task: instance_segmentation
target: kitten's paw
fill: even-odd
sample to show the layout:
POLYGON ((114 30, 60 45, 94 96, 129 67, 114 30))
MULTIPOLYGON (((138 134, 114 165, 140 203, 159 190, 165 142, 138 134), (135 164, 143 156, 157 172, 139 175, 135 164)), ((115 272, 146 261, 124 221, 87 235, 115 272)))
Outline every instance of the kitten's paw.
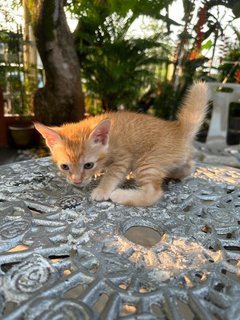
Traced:
POLYGON ((109 200, 110 196, 110 193, 103 189, 97 187, 97 188, 94 189, 91 194, 91 198, 94 200, 98 201, 109 200))
POLYGON ((115 190, 111 193, 110 198, 113 202, 120 204, 125 204, 127 199, 126 198, 126 191, 121 189, 117 189, 115 190))

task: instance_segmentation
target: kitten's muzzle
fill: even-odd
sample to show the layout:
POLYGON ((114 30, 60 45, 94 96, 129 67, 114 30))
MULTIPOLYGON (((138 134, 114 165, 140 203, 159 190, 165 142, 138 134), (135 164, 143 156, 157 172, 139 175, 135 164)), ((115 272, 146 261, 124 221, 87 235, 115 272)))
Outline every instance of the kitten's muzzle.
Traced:
POLYGON ((82 184, 83 180, 80 178, 67 177, 67 181, 72 184, 77 185, 78 185, 82 184))
POLYGON ((70 175, 69 179, 71 182, 72 183, 78 185, 80 185, 83 181, 84 180, 82 175, 80 174, 76 174, 74 173, 70 175))
POLYGON ((72 183, 76 185, 78 185, 82 184, 82 180, 76 180, 78 179, 74 180, 71 180, 72 183))
POLYGON ((83 187, 87 186, 91 181, 91 179, 84 180, 82 179, 68 179, 68 182, 76 186, 83 187))

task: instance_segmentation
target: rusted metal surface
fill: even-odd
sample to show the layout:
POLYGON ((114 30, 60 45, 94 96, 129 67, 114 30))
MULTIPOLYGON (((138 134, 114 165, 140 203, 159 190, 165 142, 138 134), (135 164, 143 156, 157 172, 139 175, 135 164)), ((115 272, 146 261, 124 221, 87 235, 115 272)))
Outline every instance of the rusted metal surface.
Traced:
POLYGON ((83 190, 67 184, 64 179, 58 175, 50 160, 46 159, 28 161, 0 167, 1 176, 0 189, 0 319, 110 319, 137 319, 141 320, 160 319, 215 319, 240 320, 240 170, 223 167, 199 165, 192 176, 179 183, 169 182, 163 199, 151 208, 129 208, 108 202, 95 202, 90 199, 90 190, 97 182, 83 190))

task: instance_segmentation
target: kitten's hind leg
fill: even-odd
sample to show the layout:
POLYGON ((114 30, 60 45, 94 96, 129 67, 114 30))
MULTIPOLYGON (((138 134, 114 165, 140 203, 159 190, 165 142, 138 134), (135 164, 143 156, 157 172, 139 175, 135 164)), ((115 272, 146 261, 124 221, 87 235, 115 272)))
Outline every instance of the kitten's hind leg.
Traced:
POLYGON ((150 157, 140 159, 138 163, 136 163, 136 168, 134 171, 134 175, 136 178, 136 182, 139 188, 137 189, 116 189, 111 193, 110 198, 113 202, 129 206, 144 207, 151 206, 160 199, 163 194, 162 185, 163 180, 166 176, 166 173, 161 166, 155 166, 156 158, 151 155, 150 157))
POLYGON ((153 205, 156 202, 160 199, 163 193, 163 192, 160 185, 157 187, 151 184, 146 184, 137 189, 121 189, 119 188, 113 191, 110 197, 111 200, 116 203, 128 206, 145 207, 153 205))
POLYGON ((194 166, 194 162, 190 157, 187 161, 180 166, 175 168, 168 173, 167 178, 169 179, 180 180, 187 176, 191 175, 191 174, 193 171, 194 166))

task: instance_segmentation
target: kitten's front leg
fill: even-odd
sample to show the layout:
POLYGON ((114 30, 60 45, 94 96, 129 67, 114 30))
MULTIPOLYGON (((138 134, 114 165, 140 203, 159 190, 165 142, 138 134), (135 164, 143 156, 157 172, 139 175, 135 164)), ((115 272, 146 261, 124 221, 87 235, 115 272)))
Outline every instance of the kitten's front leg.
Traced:
POLYGON ((124 161, 124 165, 121 161, 121 163, 114 163, 112 164, 108 167, 106 172, 102 178, 98 186, 92 191, 91 196, 92 199, 98 201, 106 200, 110 199, 111 194, 116 188, 125 178, 128 172, 128 162, 124 161))
POLYGON ((114 189, 111 189, 107 190, 99 186, 97 187, 92 191, 91 196, 92 199, 98 201, 108 200, 109 199, 111 194, 114 189))

